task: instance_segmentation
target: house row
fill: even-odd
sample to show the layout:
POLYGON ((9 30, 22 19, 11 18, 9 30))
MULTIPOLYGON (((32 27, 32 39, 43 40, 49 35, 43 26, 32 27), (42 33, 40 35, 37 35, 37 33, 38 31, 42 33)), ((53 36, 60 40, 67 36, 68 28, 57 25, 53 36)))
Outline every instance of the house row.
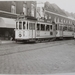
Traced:
POLYGON ((36 1, 0 1, 0 39, 9 39, 7 40, 12 39, 10 38, 14 36, 14 31, 16 22, 15 21, 18 15, 23 12, 25 14, 23 15, 29 16, 36 17, 36 1))

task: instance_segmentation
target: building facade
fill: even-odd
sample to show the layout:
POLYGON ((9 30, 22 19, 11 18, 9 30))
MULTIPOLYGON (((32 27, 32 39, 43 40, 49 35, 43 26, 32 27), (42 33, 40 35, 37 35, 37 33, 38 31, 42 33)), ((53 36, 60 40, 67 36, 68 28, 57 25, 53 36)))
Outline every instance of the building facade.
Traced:
POLYGON ((0 39, 12 39, 10 38, 14 36, 14 31, 16 23, 15 21, 18 15, 23 12, 26 16, 29 16, 36 17, 36 1, 0 1, 0 39))
POLYGON ((68 24, 72 24, 73 23, 70 18, 69 18, 65 15, 66 14, 61 11, 62 12, 58 13, 58 10, 54 8, 53 9, 51 4, 48 3, 50 2, 44 2, 46 3, 38 4, 37 5, 37 18, 42 19, 43 16, 44 21, 50 21, 52 24, 52 22, 59 23, 68 24), (41 6, 41 7, 40 8, 40 6, 41 6))

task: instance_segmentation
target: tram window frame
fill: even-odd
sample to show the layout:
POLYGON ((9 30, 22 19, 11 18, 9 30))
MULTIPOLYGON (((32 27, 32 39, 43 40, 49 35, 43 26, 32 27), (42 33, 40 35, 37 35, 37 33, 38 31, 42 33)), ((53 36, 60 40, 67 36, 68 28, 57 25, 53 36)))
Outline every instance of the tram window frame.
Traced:
POLYGON ((38 32, 40 29, 40 25, 41 24, 37 23, 37 28, 38 32), (39 25, 39 26, 38 27, 38 25, 39 25))
POLYGON ((46 25, 46 31, 50 31, 50 25, 46 25))
POLYGON ((16 22, 16 29, 18 29, 18 22, 16 22))
POLYGON ((23 29, 26 29, 26 22, 23 22, 23 29))
POLYGON ((19 22, 19 29, 22 29, 22 22, 19 22))
POLYGON ((29 22, 29 30, 32 30, 32 24, 33 23, 29 22))
POLYGON ((29 23, 27 21, 27 30, 29 29, 29 25, 28 27, 29 23))
POLYGON ((41 31, 45 31, 45 24, 41 24, 41 31))

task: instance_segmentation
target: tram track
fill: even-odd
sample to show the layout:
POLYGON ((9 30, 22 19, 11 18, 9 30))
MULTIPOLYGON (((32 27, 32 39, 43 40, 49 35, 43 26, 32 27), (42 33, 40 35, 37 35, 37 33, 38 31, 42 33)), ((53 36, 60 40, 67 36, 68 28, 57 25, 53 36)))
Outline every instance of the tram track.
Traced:
POLYGON ((12 48, 13 47, 7 48, 4 50, 0 50, 0 56, 3 56, 17 53, 30 51, 43 49, 46 48, 52 47, 65 44, 69 44, 71 40, 69 41, 70 40, 66 41, 60 41, 56 42, 58 41, 54 42, 50 42, 42 43, 34 44, 34 46, 33 48, 33 44, 29 45, 24 45, 26 46, 22 45, 16 46, 12 48))
MULTIPOLYGON (((9 48, 7 44, 6 47, 7 48, 3 48, 6 46, 4 45, 2 45, 2 48, 0 45, 0 51, 6 50, 10 50, 9 49, 17 47, 17 48, 23 46, 27 46, 31 47, 32 45, 36 45, 34 46, 41 44, 43 45, 48 44, 61 43, 59 42, 63 43, 65 41, 50 41, 52 42, 48 42, 36 43, 32 44, 34 43, 21 44, 22 43, 16 44, 17 43, 9 45, 9 48)), ((67 41, 66 39, 65 43, 67 41)))

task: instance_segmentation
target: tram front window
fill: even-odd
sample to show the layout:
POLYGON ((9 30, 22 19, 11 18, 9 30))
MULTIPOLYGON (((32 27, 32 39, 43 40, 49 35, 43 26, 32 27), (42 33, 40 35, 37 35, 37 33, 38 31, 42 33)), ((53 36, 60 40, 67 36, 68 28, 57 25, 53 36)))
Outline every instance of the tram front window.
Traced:
POLYGON ((16 29, 18 29, 18 22, 16 22, 16 29))
POLYGON ((19 29, 22 29, 22 22, 19 22, 19 29))
POLYGON ((25 22, 23 22, 23 29, 25 29, 25 22))

